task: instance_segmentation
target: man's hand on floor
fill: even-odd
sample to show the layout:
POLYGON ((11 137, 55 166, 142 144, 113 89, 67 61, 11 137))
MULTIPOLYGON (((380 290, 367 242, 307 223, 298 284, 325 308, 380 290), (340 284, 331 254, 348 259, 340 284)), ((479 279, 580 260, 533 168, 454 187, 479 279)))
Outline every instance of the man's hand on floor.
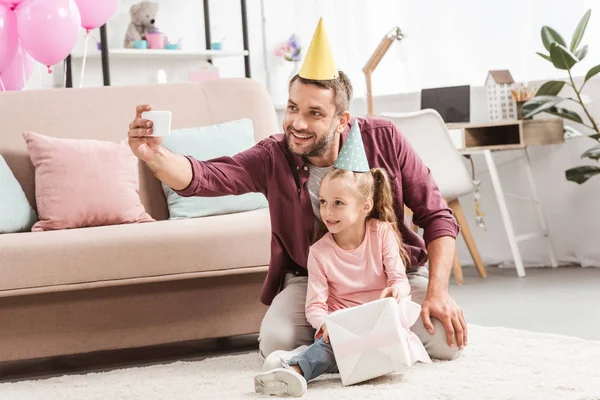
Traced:
POLYGON ((447 291, 441 291, 434 294, 428 294, 422 305, 421 314, 424 326, 430 334, 434 334, 434 327, 430 318, 438 318, 442 323, 446 332, 448 345, 451 346, 454 344, 454 337, 456 333, 457 348, 461 349, 468 344, 468 338, 467 325, 462 310, 458 305, 455 300, 450 297, 447 291))

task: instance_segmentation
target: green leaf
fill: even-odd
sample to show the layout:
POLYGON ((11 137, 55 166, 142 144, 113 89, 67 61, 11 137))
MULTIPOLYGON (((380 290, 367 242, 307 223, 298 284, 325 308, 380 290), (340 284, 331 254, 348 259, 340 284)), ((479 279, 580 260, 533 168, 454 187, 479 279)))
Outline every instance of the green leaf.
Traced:
POLYGON ((573 52, 578 47, 585 32, 586 27, 590 18, 591 12, 590 8, 584 15, 580 21, 576 29, 571 42, 570 49, 573 52))
POLYGON ((585 46, 575 52, 575 57, 580 61, 584 59, 587 54, 588 50, 588 45, 585 45, 585 46))
POLYGON ((551 44, 550 51, 550 56, 553 64, 556 68, 564 70, 568 70, 579 61, 573 53, 572 53, 564 46, 555 42, 551 44))
POLYGON ((600 159, 600 145, 591 148, 585 151, 581 156, 581 158, 588 158, 596 160, 600 159))
POLYGON ((522 111, 525 115, 524 116, 525 119, 529 118, 554 106, 564 100, 563 98, 556 96, 545 96, 537 96, 523 104, 522 111))
POLYGON ((545 95, 556 96, 561 90, 565 84, 565 82, 563 81, 548 81, 543 84, 538 90, 535 96, 541 96, 545 95))
POLYGON ((595 175, 600 174, 600 167, 592 166, 578 166, 580 167, 569 168, 565 173, 566 179, 577 183, 582 184, 595 175))
POLYGON ((593 135, 589 135, 589 137, 595 140, 600 141, 600 134, 591 134, 593 135))
POLYGON ((556 43, 560 44, 566 48, 566 44, 563 38, 554 29, 547 26, 543 26, 541 32, 542 41, 546 50, 550 50, 552 43, 556 43))
POLYGON ((547 113, 561 117, 565 119, 571 120, 578 123, 583 124, 583 121, 581 117, 575 112, 565 108, 556 107, 552 107, 547 110, 544 111, 547 112, 547 113))
POLYGON ((597 66, 592 67, 587 73, 584 80, 584 84, 586 82, 595 75, 599 73, 600 73, 600 65, 595 65, 597 66))
POLYGON ((535 52, 543 58, 551 62, 552 62, 552 61, 549 55, 544 54, 539 52, 535 52))
POLYGON ((560 99, 561 101, 565 100, 565 99, 559 96, 553 95, 543 95, 537 96, 536 94, 536 96, 524 103, 523 107, 529 107, 532 105, 537 105, 535 106, 551 101, 558 100, 560 99))

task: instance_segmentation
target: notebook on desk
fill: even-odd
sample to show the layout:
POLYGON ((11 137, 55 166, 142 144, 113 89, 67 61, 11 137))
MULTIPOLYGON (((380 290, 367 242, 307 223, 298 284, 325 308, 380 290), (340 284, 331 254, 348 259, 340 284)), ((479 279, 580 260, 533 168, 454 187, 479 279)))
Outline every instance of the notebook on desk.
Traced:
POLYGON ((421 92, 421 109, 435 109, 446 123, 470 122, 470 86, 464 86, 446 87, 423 89, 421 92))
MULTIPOLYGON (((433 109, 438 112, 446 124, 470 122, 470 86, 464 86, 446 87, 423 89, 421 92, 421 109, 433 109)), ((450 129, 448 132, 455 147, 459 149, 463 147, 462 131, 450 129)))

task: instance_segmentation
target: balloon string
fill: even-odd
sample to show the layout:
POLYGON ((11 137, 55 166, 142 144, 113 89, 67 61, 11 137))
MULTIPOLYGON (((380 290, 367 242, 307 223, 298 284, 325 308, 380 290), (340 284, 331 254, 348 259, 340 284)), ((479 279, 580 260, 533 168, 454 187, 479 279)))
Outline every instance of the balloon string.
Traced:
POLYGON ((22 68, 23 86, 24 87, 27 81, 26 77, 25 64, 25 54, 23 54, 25 50, 23 49, 21 49, 22 68))
POLYGON ((1 78, 0 76, 0 86, 2 87, 2 91, 6 91, 5 87, 1 78))
POLYGON ((83 36, 85 37, 84 52, 83 56, 81 72, 80 83, 80 88, 84 87, 83 86, 83 83, 85 68, 87 53, 88 35, 87 33, 83 36))
POLYGON ((41 64, 39 63, 38 62, 37 67, 39 82, 39 88, 40 90, 43 89, 42 79, 41 68, 41 64))

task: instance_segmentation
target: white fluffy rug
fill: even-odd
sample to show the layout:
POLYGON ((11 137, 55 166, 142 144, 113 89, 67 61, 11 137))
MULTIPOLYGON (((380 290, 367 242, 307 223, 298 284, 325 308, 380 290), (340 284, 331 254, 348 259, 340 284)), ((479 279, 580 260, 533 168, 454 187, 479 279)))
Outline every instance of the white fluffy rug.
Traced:
MULTIPOLYGON (((536 399, 587 400, 600 399, 600 342, 590 341, 563 336, 537 333, 501 328, 488 328, 470 325, 470 343, 459 359, 449 362, 435 362, 431 364, 416 364, 407 374, 382 377, 357 386, 343 387, 337 375, 327 375, 309 384, 305 399, 536 399)), ((247 399, 269 399, 253 392, 253 376, 261 367, 257 353, 214 358, 195 362, 177 362, 165 365, 117 370, 109 372, 66 376, 44 380, 0 384, 0 399, 5 400, 101 400, 142 399, 146 400, 247 399)))

